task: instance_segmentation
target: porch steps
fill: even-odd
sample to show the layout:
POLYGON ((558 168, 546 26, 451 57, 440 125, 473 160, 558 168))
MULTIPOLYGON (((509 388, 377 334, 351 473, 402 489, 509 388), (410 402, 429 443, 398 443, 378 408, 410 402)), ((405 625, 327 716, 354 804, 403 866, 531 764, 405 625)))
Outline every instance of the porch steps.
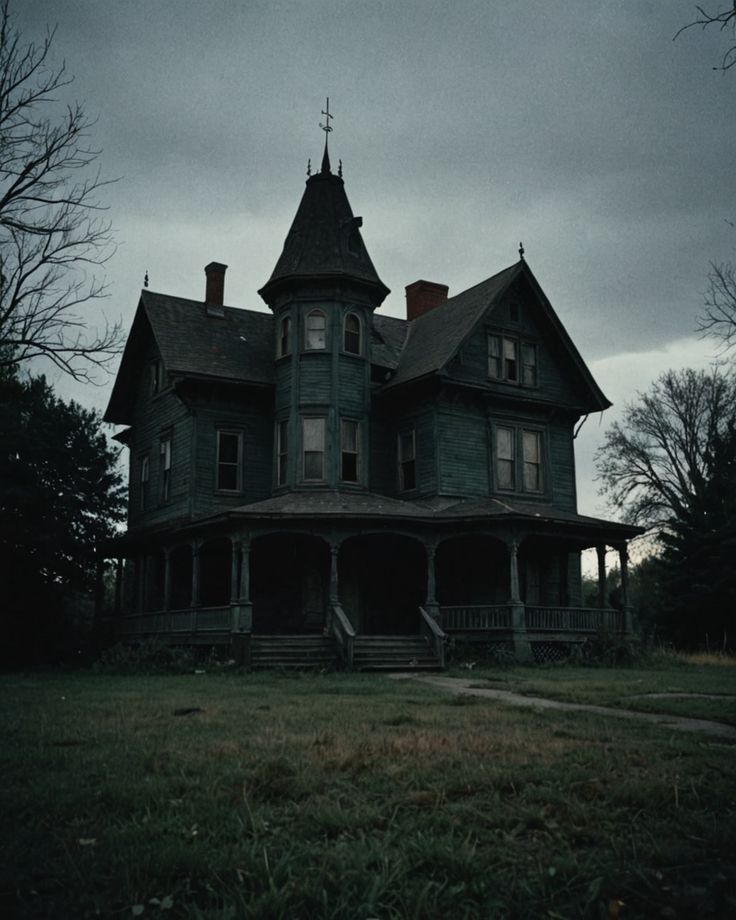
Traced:
POLYGON ((354 640, 353 667, 357 671, 417 671, 440 670, 440 664, 436 655, 424 637, 415 635, 404 636, 398 635, 377 636, 357 636, 354 640))
POLYGON ((258 670, 274 669, 311 670, 334 669, 337 662, 337 649, 334 639, 320 634, 310 635, 256 635, 251 637, 251 667, 258 670))

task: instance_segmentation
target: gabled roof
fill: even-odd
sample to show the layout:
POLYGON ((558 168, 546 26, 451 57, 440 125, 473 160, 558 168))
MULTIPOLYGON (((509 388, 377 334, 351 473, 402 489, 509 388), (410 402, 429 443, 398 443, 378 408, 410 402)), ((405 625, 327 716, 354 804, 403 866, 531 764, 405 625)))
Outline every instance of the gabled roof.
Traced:
POLYGON ((105 415, 105 421, 129 425, 147 342, 151 335, 159 351, 165 369, 171 376, 190 376, 242 383, 272 385, 274 378, 274 339, 273 318, 269 313, 225 307, 222 318, 208 315, 202 302, 160 294, 144 289, 141 293, 138 307, 105 415))
POLYGON ((384 390, 443 371, 456 355, 465 341, 499 302, 516 279, 524 278, 530 285, 547 320, 578 373, 580 381, 586 392, 585 411, 602 411, 611 405, 596 383, 585 363, 526 262, 522 260, 450 299, 410 322, 406 342, 394 377, 385 385, 384 390))

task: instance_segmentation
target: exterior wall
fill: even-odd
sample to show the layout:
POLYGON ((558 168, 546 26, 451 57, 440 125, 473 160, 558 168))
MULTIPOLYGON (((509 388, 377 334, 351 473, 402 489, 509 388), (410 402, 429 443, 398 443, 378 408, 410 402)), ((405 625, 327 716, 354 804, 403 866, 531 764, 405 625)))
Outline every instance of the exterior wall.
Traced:
POLYGON ((491 459, 488 418, 481 405, 452 405, 443 400, 438 409, 439 493, 462 496, 478 496, 490 494, 492 488, 491 459))
POLYGON ((159 357, 152 345, 148 353, 144 373, 138 383, 129 449, 129 498, 128 519, 130 531, 134 531, 187 517, 190 509, 192 421, 186 407, 162 378, 164 389, 155 394, 151 392, 149 370, 153 361, 159 357), (160 440, 169 434, 172 440, 170 486, 170 499, 163 503, 160 498, 162 476, 160 456, 160 440), (141 510, 140 461, 145 453, 149 458, 149 479, 145 507, 141 510))

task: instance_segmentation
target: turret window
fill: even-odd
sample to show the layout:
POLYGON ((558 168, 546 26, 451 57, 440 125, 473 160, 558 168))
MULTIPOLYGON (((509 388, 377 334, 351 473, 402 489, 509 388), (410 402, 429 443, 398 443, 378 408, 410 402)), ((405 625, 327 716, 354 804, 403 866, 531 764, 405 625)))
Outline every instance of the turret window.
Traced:
POLYGON ((361 322, 359 317, 354 313, 348 313, 345 318, 344 331, 344 351, 351 354, 361 355, 361 322))
POLYGON ((325 477, 325 441, 326 419, 322 417, 309 417, 303 419, 303 477, 305 481, 323 481, 325 477))
POLYGON ((360 474, 360 429, 358 421, 347 419, 341 419, 341 479, 346 482, 358 482, 360 474))
POLYGON ((327 329, 326 316, 322 311, 314 310, 307 314, 305 321, 305 348, 308 350, 324 350, 327 346, 327 329))
POLYGON ((279 326, 278 353, 278 357, 284 356, 290 353, 291 349, 291 318, 287 316, 281 319, 279 326))
POLYGON ((171 484, 172 443, 170 437, 161 440, 160 445, 159 473, 160 493, 160 499, 162 503, 168 502, 170 498, 171 484))
POLYGON ((140 458, 139 473, 139 506, 141 511, 146 509, 148 502, 148 487, 150 476, 150 470, 149 455, 147 454, 140 458))

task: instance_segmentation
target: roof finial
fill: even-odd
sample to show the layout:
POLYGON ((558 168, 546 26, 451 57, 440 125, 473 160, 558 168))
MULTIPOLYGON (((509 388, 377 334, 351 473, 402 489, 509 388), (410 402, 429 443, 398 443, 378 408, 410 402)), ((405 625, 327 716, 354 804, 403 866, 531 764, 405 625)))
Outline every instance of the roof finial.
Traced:
POLYGON ((144 288, 148 288, 149 286, 149 276, 147 268, 144 277, 144 288))
POLYGON ((308 177, 311 176, 311 158, 308 159, 307 171, 307 175, 308 177))
POLYGON ((339 162, 338 171, 338 175, 341 179, 343 175, 342 163, 342 161, 340 158, 339 162))
POLYGON ((320 123, 320 127, 325 133, 325 147, 321 170, 322 173, 331 173, 328 150, 328 135, 333 129, 330 122, 333 117, 329 111, 329 97, 326 98, 326 109, 320 113, 325 116, 325 123, 320 123))
POLYGON ((519 247, 519 252, 520 260, 524 262, 524 256, 525 250, 522 242, 520 242, 519 247))

